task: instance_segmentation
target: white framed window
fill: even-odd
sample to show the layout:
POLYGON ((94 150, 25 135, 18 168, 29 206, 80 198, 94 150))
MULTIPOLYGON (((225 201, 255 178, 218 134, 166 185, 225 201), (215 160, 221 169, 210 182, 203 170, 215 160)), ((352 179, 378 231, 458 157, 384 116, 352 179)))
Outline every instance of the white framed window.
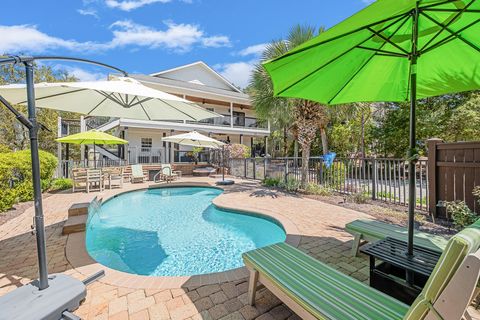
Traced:
POLYGON ((141 138, 141 147, 142 151, 149 151, 152 147, 152 138, 141 138))

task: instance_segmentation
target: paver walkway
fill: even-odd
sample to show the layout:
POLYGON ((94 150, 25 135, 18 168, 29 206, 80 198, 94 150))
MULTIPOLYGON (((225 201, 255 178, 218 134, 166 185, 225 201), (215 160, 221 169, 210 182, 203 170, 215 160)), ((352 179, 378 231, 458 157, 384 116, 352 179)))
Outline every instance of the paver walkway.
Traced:
MULTIPOLYGON (((257 319, 261 320, 276 319, 299 319, 267 289, 262 289, 257 296, 256 307, 249 306, 246 300, 247 278, 236 281, 226 282, 198 287, 189 287, 170 289, 133 289, 126 287, 107 285, 100 280, 89 286, 86 302, 74 313, 85 319, 172 319, 176 320, 189 319, 257 319)), ((362 281, 368 281, 368 263, 365 256, 350 257, 351 237, 342 230, 345 224, 355 219, 366 218, 365 214, 324 203, 262 188, 257 183, 249 181, 237 181, 237 184, 226 189, 222 195, 215 199, 216 204, 245 210, 284 215, 295 224, 300 236, 300 248, 309 254, 362 281)), ((29 208, 21 215, 0 226, 0 296, 37 277, 37 261, 35 239, 30 230, 34 213, 33 208, 29 208)), ((67 210, 72 203, 91 201, 96 196, 109 196, 127 190, 145 188, 148 183, 131 185, 126 183, 122 190, 107 190, 101 193, 65 193, 53 195, 44 200, 45 221, 47 236, 48 267, 50 273, 63 272, 79 278, 84 277, 72 267, 65 256, 66 237, 61 234, 62 227, 67 217, 67 210)), ((212 178, 186 178, 182 181, 208 182, 214 183, 212 178)))

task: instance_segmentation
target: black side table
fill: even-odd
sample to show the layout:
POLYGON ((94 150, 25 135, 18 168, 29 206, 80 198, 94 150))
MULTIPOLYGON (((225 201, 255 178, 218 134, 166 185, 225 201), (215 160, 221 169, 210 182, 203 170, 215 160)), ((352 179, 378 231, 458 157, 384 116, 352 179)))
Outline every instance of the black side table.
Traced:
POLYGON ((418 246, 414 246, 414 257, 411 258, 406 255, 407 249, 407 242, 388 237, 383 240, 367 244, 361 247, 360 251, 366 254, 370 257, 370 286, 375 288, 407 304, 411 304, 421 291, 433 270, 441 254, 438 252, 418 246), (406 281, 408 272, 410 283, 406 281), (382 262, 377 264, 376 259, 382 262))

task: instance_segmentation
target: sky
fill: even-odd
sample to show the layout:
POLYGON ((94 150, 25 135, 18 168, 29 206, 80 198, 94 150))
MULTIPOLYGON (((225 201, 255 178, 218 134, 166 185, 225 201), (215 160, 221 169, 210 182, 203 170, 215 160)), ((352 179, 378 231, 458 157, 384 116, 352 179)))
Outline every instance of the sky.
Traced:
MULTIPOLYGON (((201 60, 209 65, 234 84, 244 88, 248 83, 250 73, 266 43, 283 38, 293 26, 297 24, 328 28, 365 7, 371 0, 246 0, 238 1, 216 0, 24 0, 20 1, 5 1, 2 5, 2 18, 0 22, 0 53, 35 55, 60 55, 91 59, 116 66, 130 73, 149 74, 201 60)), ((50 63, 54 68, 67 70, 81 80, 87 81, 105 79, 110 70, 83 64, 60 62, 50 63)))

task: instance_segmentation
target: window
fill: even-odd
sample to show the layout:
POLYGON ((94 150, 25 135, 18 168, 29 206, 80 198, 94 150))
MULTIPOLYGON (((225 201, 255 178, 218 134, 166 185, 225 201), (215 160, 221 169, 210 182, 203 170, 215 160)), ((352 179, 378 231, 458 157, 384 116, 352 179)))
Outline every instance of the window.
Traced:
MULTIPOLYGON (((201 121, 201 122, 210 124, 214 124, 214 118, 208 118, 201 121)), ((214 112, 214 108, 210 107, 206 107, 205 109, 209 111, 214 112)))
MULTIPOLYGON (((162 137, 165 138, 166 137, 166 133, 164 132, 163 131, 162 137)), ((162 143, 164 148, 166 148, 166 142, 164 142, 162 143)))
POLYGON ((246 113, 242 112, 233 111, 234 123, 235 126, 245 126, 245 114, 246 113))
POLYGON ((141 138, 141 147, 142 151, 149 151, 152 147, 152 138, 141 138))

